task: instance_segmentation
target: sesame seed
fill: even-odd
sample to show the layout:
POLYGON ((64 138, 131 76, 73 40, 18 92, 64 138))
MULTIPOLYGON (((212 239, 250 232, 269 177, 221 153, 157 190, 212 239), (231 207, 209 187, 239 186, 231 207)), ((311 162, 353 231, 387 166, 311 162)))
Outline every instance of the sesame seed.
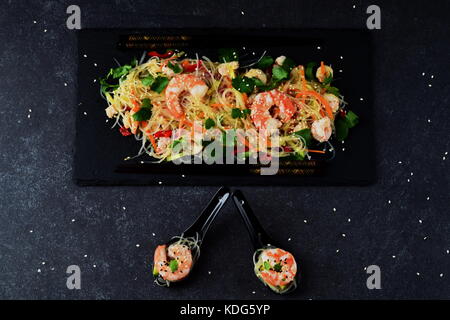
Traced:
POLYGON ((29 233, 33 233, 33 230, 30 230, 29 233))
POLYGON ((71 222, 75 222, 77 220, 73 219, 72 218, 71 222))
POLYGON ((426 199, 428 202, 430 199, 429 195, 426 199))
POLYGON ((409 174, 412 176, 415 174, 412 172, 409 174))
POLYGON ((394 255, 391 257, 395 259, 397 257, 394 255))
POLYGON ((398 161, 398 164, 402 164, 402 161, 398 161))
POLYGON ((353 9, 357 8, 356 7, 356 5, 353 5, 353 9))
POLYGON ((423 71, 422 76, 425 76, 425 72, 424 73, 423 71))
POLYGON ((183 173, 182 178, 185 178, 185 175, 183 173))
POLYGON ((421 225, 423 221, 420 219, 418 220, 421 225))
POLYGON ((94 63, 94 66, 97 67, 98 66, 97 63, 94 63))
POLYGON ((32 22, 35 24, 38 22, 35 20, 32 22))
POLYGON ((319 50, 322 48, 319 46, 316 48, 319 50))
POLYGON ((252 291, 252 294, 256 294, 256 292, 254 291, 252 291))
POLYGON ((441 279, 444 275, 442 272, 440 275, 441 279))
POLYGON ((93 267, 96 268, 97 267, 94 263, 93 267))
POLYGON ((428 87, 432 87, 432 84, 428 84, 428 87))
POLYGON ((121 208, 124 210, 126 210, 126 207, 124 206, 121 208))
POLYGON ((341 69, 338 71, 341 73, 344 71, 341 69))
POLYGON ((87 116, 87 112, 83 112, 84 115, 87 116))
POLYGON ((420 273, 418 272, 415 274, 418 276, 420 276, 420 273))
POLYGON ((89 256, 86 254, 85 253, 84 258, 87 258, 89 256))
POLYGON ((40 273, 41 273, 41 269, 37 269, 37 272, 40 273))
POLYGON ((361 101, 365 100, 361 97, 360 100, 361 101))
POLYGON ((208 274, 211 275, 211 271, 208 271, 208 274))
POLYGON ((388 200, 388 204, 391 204, 391 200, 388 200))
POLYGON ((428 237, 426 236, 422 239, 427 240, 428 237))
POLYGON ((339 253, 340 250, 338 249, 337 248, 336 253, 339 253))
POLYGON ((428 119, 427 122, 430 123, 431 123, 431 119, 428 119))
POLYGON ((241 15, 245 15, 246 14, 242 11, 241 10, 241 15))
POLYGON ((342 237, 346 237, 346 234, 344 233, 343 232, 342 237))
POLYGON ((140 246, 140 244, 136 244, 136 247, 139 248, 140 246))
POLYGON ((44 29, 44 33, 47 33, 48 30, 46 29, 44 29))
POLYGON ((154 233, 152 233, 152 236, 155 237, 157 235, 154 233))
POLYGON ((340 56, 340 59, 343 60, 343 56, 340 56))
POLYGON ((30 119, 31 117, 31 115, 26 116, 30 119))
POLYGON ((63 85, 67 87, 69 85, 67 83, 63 83, 65 84, 63 85))
POLYGON ((434 75, 430 75, 432 76, 429 78, 433 79, 434 77, 434 75))
POLYGON ((348 222, 351 222, 351 220, 352 219, 348 218, 348 222))
POLYGON ((410 181, 410 179, 407 179, 408 184, 410 181))
POLYGON ((307 222, 307 220, 304 220, 305 225, 307 222))
POLYGON ((446 250, 446 253, 449 254, 450 252, 450 250, 446 250))
POLYGON ((85 59, 86 58, 89 57, 85 54, 83 55, 85 59))
POLYGON ((335 208, 333 208, 333 212, 336 212, 338 210, 335 208))
POLYGON ((160 181, 159 184, 160 185, 162 185, 164 183, 160 181))
POLYGON ((292 239, 290 238, 288 238, 289 243, 292 239))
POLYGON ((43 260, 42 265, 45 265, 47 263, 44 261, 43 260))

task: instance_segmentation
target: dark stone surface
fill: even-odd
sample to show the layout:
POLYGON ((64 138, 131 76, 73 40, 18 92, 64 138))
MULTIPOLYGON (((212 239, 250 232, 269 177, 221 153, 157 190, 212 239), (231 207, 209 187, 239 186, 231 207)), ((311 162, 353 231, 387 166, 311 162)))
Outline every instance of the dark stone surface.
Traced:
MULTIPOLYGON (((211 229, 201 261, 190 282, 172 290, 157 287, 152 284, 150 262, 154 245, 180 232, 192 221, 217 188, 211 187, 116 187, 79 188, 72 181, 72 151, 74 140, 77 68, 75 34, 66 28, 66 9, 71 1, 3 1, 0 7, 0 96, 1 106, 0 165, 0 298, 73 299, 85 298, 154 299, 199 299, 230 298, 243 299, 436 298, 450 298, 450 235, 448 161, 449 103, 448 14, 450 7, 447 1, 421 2, 378 1, 382 11, 382 29, 374 32, 375 76, 374 80, 378 183, 369 187, 248 187, 242 188, 263 223, 282 242, 298 256, 304 277, 300 290, 289 296, 280 298, 263 289, 251 273, 249 241, 242 223, 230 202, 211 229), (66 267, 73 264, 80 265, 82 272, 82 291, 69 291, 66 287, 66 267), (378 264, 382 272, 382 290, 367 290, 365 266, 378 264)), ((224 1, 169 2, 165 1, 76 1, 82 7, 82 28, 107 27, 274 27, 365 28, 367 1, 342 1, 333 4, 323 1, 238 2, 224 1)))

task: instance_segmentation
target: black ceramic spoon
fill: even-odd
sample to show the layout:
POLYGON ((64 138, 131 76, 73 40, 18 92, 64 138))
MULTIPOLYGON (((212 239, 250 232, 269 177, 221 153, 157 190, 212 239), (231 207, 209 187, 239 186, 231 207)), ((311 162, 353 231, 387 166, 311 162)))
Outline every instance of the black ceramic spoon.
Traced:
MULTIPOLYGON (((171 245, 178 242, 188 246, 191 251, 192 257, 192 265, 190 269, 190 272, 200 257, 200 249, 209 228, 223 206, 227 201, 231 194, 231 191, 226 187, 222 187, 211 200, 194 223, 179 236, 174 237, 165 244, 167 248, 171 245)), ((163 279, 154 268, 155 281, 158 285, 167 286, 172 282, 163 279)), ((184 277, 180 281, 185 279, 184 277)))
MULTIPOLYGON (((251 208, 248 202, 241 191, 238 190, 233 193, 232 197, 235 204, 247 228, 253 246, 254 252, 254 256, 253 261, 255 265, 258 261, 259 257, 262 252, 267 249, 273 249, 280 248, 270 237, 265 231, 251 208)), ((295 277, 294 281, 286 288, 282 290, 275 290, 269 287, 272 291, 281 294, 283 294, 294 291, 297 285, 295 277)), ((255 269, 255 273, 260 280, 266 285, 265 281, 257 274, 255 269)), ((296 276, 298 278, 298 271, 296 276)))

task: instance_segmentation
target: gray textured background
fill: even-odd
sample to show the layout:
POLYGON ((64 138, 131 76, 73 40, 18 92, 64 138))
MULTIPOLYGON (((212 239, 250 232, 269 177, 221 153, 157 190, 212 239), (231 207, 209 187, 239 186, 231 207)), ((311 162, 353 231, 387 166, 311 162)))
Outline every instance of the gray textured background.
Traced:
MULTIPOLYGON (((0 298, 67 299, 93 298, 150 299, 278 298, 263 289, 251 273, 249 241, 241 222, 230 202, 211 229, 201 262, 189 283, 173 290, 155 287, 152 283, 150 264, 153 249, 158 243, 183 230, 194 218, 215 191, 213 187, 141 187, 79 188, 72 181, 72 154, 75 124, 77 51, 75 33, 65 28, 66 8, 70 3, 82 6, 82 28, 137 27, 270 27, 365 28, 367 1, 279 1, 213 1, 180 2, 154 1, 10 1, 0 3, 0 129, 0 298), (72 263, 82 268, 82 291, 67 291, 65 270, 72 263)), ((275 238, 289 246, 298 257, 305 276, 300 290, 285 299, 364 298, 450 298, 450 235, 448 162, 449 99, 448 14, 450 7, 447 1, 419 2, 401 1, 377 1, 382 9, 382 30, 374 31, 375 47, 375 97, 378 183, 362 188, 293 188, 273 187, 243 188, 263 224, 275 232, 275 238), (382 271, 382 290, 371 291, 366 288, 364 266, 378 264, 382 271)))

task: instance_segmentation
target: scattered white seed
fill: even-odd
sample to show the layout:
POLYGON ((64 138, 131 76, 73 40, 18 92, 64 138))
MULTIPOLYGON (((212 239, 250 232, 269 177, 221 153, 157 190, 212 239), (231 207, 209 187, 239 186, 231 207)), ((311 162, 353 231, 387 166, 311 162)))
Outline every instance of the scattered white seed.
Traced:
POLYGON ((47 263, 44 261, 43 260, 42 265, 45 265, 47 263))
POLYGON ((160 181, 159 184, 160 185, 162 185, 164 183, 160 181))
POLYGON ((142 161, 139 163, 143 164, 146 162, 142 161))
POLYGON ((241 10, 241 15, 245 15, 246 14, 242 11, 241 10))
POLYGON ((363 101, 365 99, 361 97, 360 100, 361 101, 363 101))
POLYGON ((395 259, 397 257, 394 255, 391 257, 395 259))
POLYGON ((428 202, 430 199, 429 195, 426 199, 428 202))
POLYGON ((95 79, 92 81, 95 83, 98 81, 95 79))
POLYGON ((398 164, 402 164, 402 161, 398 161, 398 164))
POLYGON ((292 239, 290 238, 288 238, 289 243, 292 239))
POLYGON ((415 274, 418 276, 420 276, 420 273, 418 272, 415 274))
POLYGON ((429 78, 433 79, 434 77, 434 75, 430 75, 432 76, 429 78))
POLYGON ((342 151, 345 151, 345 148, 342 148, 342 151))
POLYGON ((429 87, 432 87, 432 84, 428 84, 429 87))
POLYGON ((410 181, 410 179, 407 179, 408 184, 410 181))
POLYGON ((211 271, 208 271, 208 274, 211 275, 211 271))
POLYGON ((446 155, 448 155, 448 152, 443 153, 446 155))
POLYGON ((29 233, 33 233, 33 230, 30 230, 29 233))
POLYGON ((94 268, 98 267, 94 264, 93 267, 94 268))
POLYGON ((415 174, 412 172, 409 174, 412 176, 415 174))
POLYGON ((343 232, 342 237, 344 237, 345 239, 346 235, 345 232, 344 234, 343 232))
POLYGON ((32 111, 32 109, 27 110, 31 113, 32 111))
POLYGON ((307 224, 307 220, 304 220, 304 223, 307 224))
POLYGON ((252 291, 252 294, 256 294, 256 292, 254 291, 252 291))
POLYGON ((422 239, 427 240, 428 237, 426 236, 422 239))
POLYGON ((446 159, 445 155, 444 157, 441 159, 445 161, 446 159))
POLYGON ((152 233, 152 236, 155 237, 157 235, 154 233, 152 233))
POLYGON ((423 221, 420 219, 418 220, 421 225, 423 221))
POLYGON ((367 269, 367 267, 364 267, 365 272, 367 269))
POLYGON ((425 72, 424 73, 423 71, 422 76, 425 76, 425 72))
POLYGON ((26 116, 28 117, 29 120, 31 117, 31 115, 26 116))
POLYGON ((450 252, 450 250, 446 250, 446 253, 449 254, 450 252))
POLYGON ((352 219, 348 218, 348 222, 351 222, 351 220, 352 219))
POLYGON ((37 272, 40 273, 41 273, 41 269, 37 269, 37 272))
POLYGON ((185 175, 183 173, 182 178, 185 178, 185 175))
POLYGON ((126 207, 124 206, 121 208, 124 210, 126 210, 126 207))
POLYGON ((356 7, 356 5, 353 5, 353 9, 357 8, 356 7))
POLYGON ((64 86, 67 87, 69 85, 66 83, 64 83, 64 86))
POLYGON ((86 254, 85 253, 84 258, 87 258, 89 256, 86 254))
POLYGON ((38 22, 35 20, 32 22, 35 24, 38 22))
POLYGON ((87 112, 83 112, 84 115, 87 116, 87 112))
POLYGON ((319 46, 316 48, 319 50, 322 48, 319 46))
POLYGON ((340 59, 343 60, 343 56, 340 56, 340 59))
POLYGON ((440 275, 441 279, 444 275, 442 272, 440 275))
POLYGON ((44 29, 44 33, 47 33, 48 30, 46 29, 44 29))
POLYGON ((136 247, 139 248, 140 246, 140 244, 136 244, 136 247))
POLYGON ((341 69, 338 71, 341 73, 344 71, 341 69))
POLYGON ((333 208, 333 212, 336 212, 338 210, 335 208, 333 208))
POLYGON ((388 200, 388 204, 391 204, 391 200, 388 200))
POLYGON ((72 218, 71 222, 75 222, 77 220, 73 219, 72 218))
POLYGON ((85 59, 86 58, 89 57, 85 54, 83 55, 85 59))
POLYGON ((338 249, 337 248, 336 253, 339 253, 340 250, 338 249))
POLYGON ((98 66, 97 63, 94 63, 94 66, 97 67, 98 66))
POLYGON ((106 118, 105 123, 108 123, 109 121, 109 119, 107 119, 106 118))
POLYGON ((428 119, 427 122, 430 123, 431 123, 431 119, 428 119))

